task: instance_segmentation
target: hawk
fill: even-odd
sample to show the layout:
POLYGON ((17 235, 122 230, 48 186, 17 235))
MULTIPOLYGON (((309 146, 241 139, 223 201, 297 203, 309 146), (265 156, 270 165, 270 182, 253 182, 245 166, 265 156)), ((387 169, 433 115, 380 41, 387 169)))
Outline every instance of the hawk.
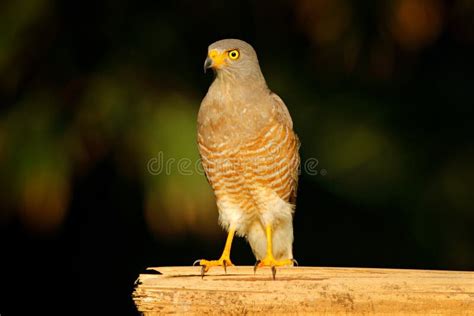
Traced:
POLYGON ((297 136, 293 130, 293 123, 287 107, 279 96, 269 90, 260 68, 256 52, 251 45, 241 40, 233 39, 224 39, 210 45, 204 65, 204 70, 212 68, 216 75, 200 106, 197 122, 198 146, 206 176, 214 192, 218 208, 220 225, 229 232, 223 252, 219 260, 207 260, 201 259, 194 262, 202 266, 201 272, 202 276, 213 266, 231 266, 230 253, 232 241, 235 234, 246 237, 257 260, 254 269, 265 266, 271 267, 274 279, 277 266, 292 265, 297 262, 293 258, 292 248, 293 238, 293 215, 295 206, 300 158, 298 153, 300 144, 297 136))

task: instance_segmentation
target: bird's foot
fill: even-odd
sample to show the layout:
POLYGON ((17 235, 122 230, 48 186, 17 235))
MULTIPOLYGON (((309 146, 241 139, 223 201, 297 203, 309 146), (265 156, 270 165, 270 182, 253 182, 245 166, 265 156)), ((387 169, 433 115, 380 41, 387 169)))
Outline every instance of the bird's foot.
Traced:
POLYGON ((279 260, 275 260, 273 256, 268 256, 268 255, 262 260, 257 260, 257 261, 254 266, 254 274, 258 268, 266 266, 267 266, 271 267, 273 279, 275 280, 276 272, 276 267, 281 266, 289 266, 298 265, 298 262, 294 259, 279 260))
POLYGON ((224 268, 225 273, 227 273, 226 268, 229 266, 233 266, 233 264, 228 256, 222 256, 220 259, 216 260, 210 260, 200 259, 195 261, 193 265, 195 265, 199 264, 201 267, 201 277, 203 278, 206 272, 208 272, 211 267, 218 266, 223 266, 224 268))

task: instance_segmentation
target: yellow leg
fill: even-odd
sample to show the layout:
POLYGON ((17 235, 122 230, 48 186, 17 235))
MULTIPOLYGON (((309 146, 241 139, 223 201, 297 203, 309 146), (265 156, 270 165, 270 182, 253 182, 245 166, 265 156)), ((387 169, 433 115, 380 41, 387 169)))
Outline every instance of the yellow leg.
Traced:
POLYGON ((226 273, 226 267, 228 266, 232 266, 233 264, 230 259, 230 255, 231 247, 233 239, 235 233, 235 229, 231 227, 228 232, 228 234, 223 252, 221 256, 218 260, 206 260, 204 259, 196 260, 194 264, 199 263, 200 266, 202 266, 201 273, 202 278, 206 272, 209 271, 210 268, 214 266, 223 266, 226 273))
POLYGON ((272 268, 273 279, 275 279, 276 269, 277 266, 286 266, 295 264, 297 262, 293 258, 289 258, 284 260, 275 260, 273 255, 272 234, 272 230, 271 225, 266 225, 266 234, 267 246, 266 255, 263 260, 258 260, 254 267, 254 272, 259 267, 268 266, 272 268))

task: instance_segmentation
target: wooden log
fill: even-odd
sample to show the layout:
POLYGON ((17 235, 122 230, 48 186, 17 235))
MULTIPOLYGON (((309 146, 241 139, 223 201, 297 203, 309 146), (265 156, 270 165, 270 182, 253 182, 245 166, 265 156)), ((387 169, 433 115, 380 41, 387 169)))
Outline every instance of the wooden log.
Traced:
POLYGON ((308 313, 338 315, 342 314, 375 315, 386 314, 409 315, 474 315, 474 272, 411 270, 387 269, 301 267, 278 268, 276 280, 272 280, 270 268, 260 268, 254 276, 253 266, 227 267, 227 274, 220 268, 214 268, 202 279, 200 275, 200 267, 170 267, 148 268, 152 271, 157 271, 161 274, 141 274, 137 280, 133 296, 137 309, 145 315, 155 315, 167 313, 188 314, 294 314, 308 313))

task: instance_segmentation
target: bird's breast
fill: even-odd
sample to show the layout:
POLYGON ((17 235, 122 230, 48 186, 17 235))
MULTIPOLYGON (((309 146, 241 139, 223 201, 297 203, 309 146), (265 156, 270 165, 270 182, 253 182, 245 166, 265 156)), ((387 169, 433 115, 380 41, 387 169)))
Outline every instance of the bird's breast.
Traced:
POLYGON ((197 138, 204 168, 217 198, 235 204, 240 208, 247 211, 265 209, 268 202, 276 197, 288 201, 295 184, 295 173, 299 165, 298 142, 292 130, 288 127, 275 121, 268 125, 251 139, 241 143, 237 146, 230 142, 214 143, 210 145, 205 142, 201 135, 197 138))
POLYGON ((234 96, 207 99, 207 96, 202 103, 198 116, 198 133, 203 137, 203 142, 211 146, 223 143, 230 143, 236 146, 240 144, 244 144, 255 138, 265 127, 271 124, 274 119, 273 109, 267 105, 263 98, 260 102, 246 98, 238 98, 234 96))

